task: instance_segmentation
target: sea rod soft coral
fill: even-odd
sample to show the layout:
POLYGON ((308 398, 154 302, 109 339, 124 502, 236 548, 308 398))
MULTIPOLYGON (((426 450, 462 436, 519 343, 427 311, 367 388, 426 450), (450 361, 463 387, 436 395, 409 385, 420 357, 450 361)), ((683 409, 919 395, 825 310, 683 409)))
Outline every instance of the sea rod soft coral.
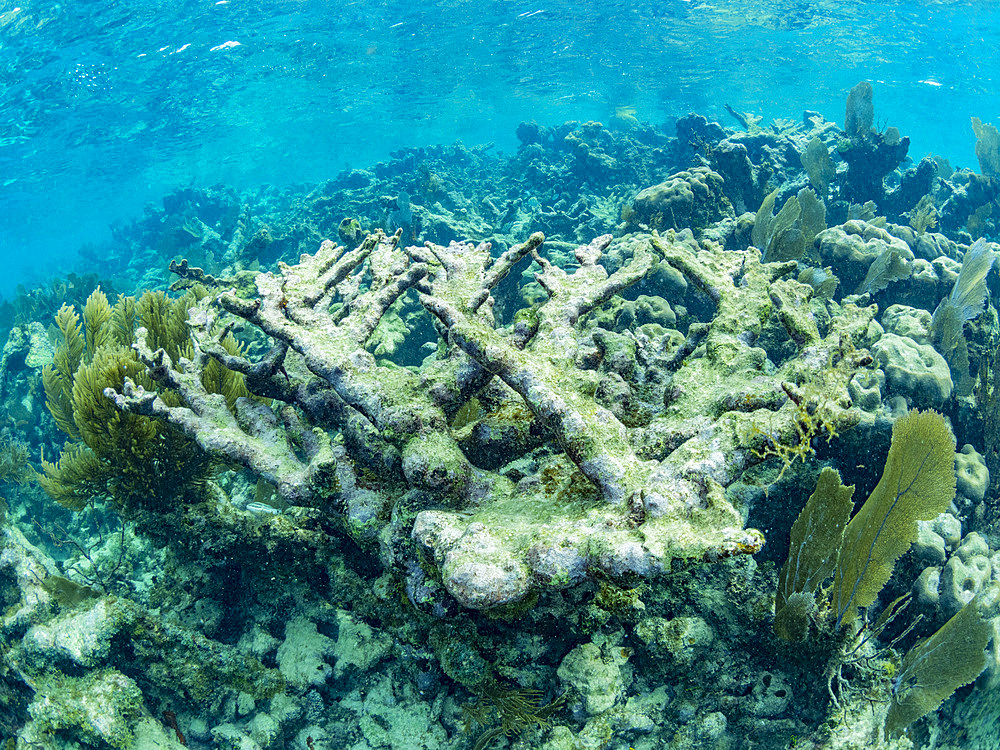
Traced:
POLYGON ((194 356, 174 362, 163 350, 153 351, 140 331, 135 348, 155 380, 182 395, 184 406, 168 406, 155 394, 128 382, 122 392, 105 391, 119 408, 170 420, 209 452, 236 461, 272 483, 289 503, 315 506, 343 519, 348 534, 379 551, 382 562, 408 575, 408 590, 416 605, 432 607, 440 585, 462 605, 483 610, 520 601, 540 589, 573 585, 595 575, 647 577, 670 569, 677 560, 709 560, 758 551, 764 542, 724 493, 746 467, 774 454, 789 462, 811 449, 812 439, 852 427, 858 417, 846 392, 849 379, 870 359, 863 347, 874 309, 812 299, 812 288, 794 280, 795 263, 761 263, 759 250, 727 251, 684 233, 599 237, 575 250, 576 265, 569 271, 546 261, 538 232, 494 259, 486 242, 399 248, 400 235, 372 234, 352 251, 325 241, 315 254, 256 277, 257 295, 248 300, 226 291, 190 310, 194 356), (624 419, 603 397, 612 334, 593 323, 588 315, 666 267, 686 277, 697 313, 682 332, 655 326, 621 332, 635 344, 635 378, 667 384, 659 412, 639 421, 624 419), (364 348, 391 306, 410 292, 432 317, 439 339, 419 369, 377 358, 364 348), (475 446, 497 438, 486 428, 458 440, 456 414, 474 422, 484 402, 536 436, 500 468, 485 468, 475 446), (534 260, 544 300, 505 325, 494 316, 494 291, 515 264, 534 260), (241 399, 230 412, 221 397, 206 393, 197 374, 212 358, 243 374, 250 392, 273 401, 241 399), (271 349, 254 361, 228 352, 217 343, 241 320, 268 336, 271 349))

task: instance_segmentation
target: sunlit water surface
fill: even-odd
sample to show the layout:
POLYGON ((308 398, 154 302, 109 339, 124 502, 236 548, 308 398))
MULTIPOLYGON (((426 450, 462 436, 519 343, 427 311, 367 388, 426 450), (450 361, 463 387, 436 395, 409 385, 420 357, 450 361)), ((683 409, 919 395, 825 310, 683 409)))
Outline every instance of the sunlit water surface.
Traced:
POLYGON ((846 90, 863 78, 874 82, 877 126, 893 125, 911 137, 911 155, 944 154, 955 165, 976 165, 969 117, 997 121, 1000 69, 996 48, 997 5, 989 2, 846 2, 839 0, 764 2, 461 0, 372 2, 193 0, 34 2, 0 2, 0 250, 8 266, 0 291, 8 297, 17 282, 36 282, 70 267, 81 243, 102 241, 111 222, 131 217, 175 187, 228 183, 240 188, 323 180, 349 166, 360 167, 385 158, 396 148, 437 143, 494 144, 499 151, 516 149, 515 126, 524 119, 553 124, 569 119, 605 121, 621 108, 657 125, 693 110, 732 126, 724 105, 772 118, 799 118, 805 108, 841 123, 846 90))

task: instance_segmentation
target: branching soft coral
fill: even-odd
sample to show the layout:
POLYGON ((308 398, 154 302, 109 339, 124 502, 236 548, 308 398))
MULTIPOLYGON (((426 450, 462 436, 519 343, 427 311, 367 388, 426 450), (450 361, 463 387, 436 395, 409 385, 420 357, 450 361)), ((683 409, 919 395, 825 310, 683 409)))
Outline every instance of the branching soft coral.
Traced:
MULTIPOLYGON (((193 351, 186 324, 187 311, 205 291, 193 291, 173 301, 161 293, 147 293, 138 299, 121 296, 113 307, 99 288, 88 298, 81 315, 64 305, 55 316, 62 338, 52 364, 42 371, 48 407, 57 424, 70 439, 57 462, 42 461, 41 485, 58 503, 77 511, 98 497, 108 497, 124 512, 138 507, 160 508, 197 489, 211 471, 215 458, 201 450, 196 444, 168 422, 120 410, 103 395, 105 389, 123 389, 126 380, 152 388, 154 382, 133 348, 137 324, 162 348, 179 354, 193 351)), ((223 393, 224 403, 246 394, 241 377, 214 363, 200 372, 206 386, 223 393)), ((177 406, 183 401, 175 391, 164 391, 163 398, 177 406)), ((235 355, 241 348, 230 335, 225 344, 235 355)))

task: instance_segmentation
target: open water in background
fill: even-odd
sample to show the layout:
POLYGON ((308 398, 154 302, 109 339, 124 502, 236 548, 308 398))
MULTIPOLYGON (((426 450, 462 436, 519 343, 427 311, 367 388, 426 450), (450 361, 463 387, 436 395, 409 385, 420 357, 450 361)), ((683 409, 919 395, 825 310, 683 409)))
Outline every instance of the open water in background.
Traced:
POLYGON ((346 167, 362 167, 384 158, 395 148, 462 141, 468 146, 491 142, 506 152, 516 148, 515 127, 524 119, 551 125, 569 119, 606 121, 621 107, 654 124, 694 111, 732 126, 723 105, 773 118, 799 119, 806 108, 842 124, 846 92, 862 78, 874 82, 877 126, 893 125, 911 138, 910 157, 944 154, 954 166, 976 166, 970 116, 1000 122, 1000 66, 997 49, 1000 14, 997 3, 971 0, 901 0, 886 2, 716 0, 435 0, 376 2, 317 0, 66 0, 1 0, 0 5, 0 254, 6 266, 0 293, 9 298, 15 284, 36 282, 72 268, 76 251, 83 242, 101 242, 111 222, 130 218, 176 187, 229 183, 241 189, 327 179, 346 167))

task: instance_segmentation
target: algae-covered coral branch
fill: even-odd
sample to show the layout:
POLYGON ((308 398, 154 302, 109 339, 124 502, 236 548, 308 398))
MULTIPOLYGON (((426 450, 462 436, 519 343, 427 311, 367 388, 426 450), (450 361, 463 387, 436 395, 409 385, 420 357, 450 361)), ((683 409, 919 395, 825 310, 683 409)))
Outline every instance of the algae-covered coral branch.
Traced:
MULTIPOLYGON (((443 485, 462 485, 471 471, 460 451, 439 436, 447 435, 448 419, 424 388, 418 375, 405 368, 380 365, 363 347, 390 306, 430 270, 424 263, 412 263, 397 247, 399 233, 389 238, 379 233, 369 237, 353 252, 326 242, 314 256, 305 256, 297 266, 280 265, 278 274, 258 274, 259 299, 251 304, 231 294, 223 294, 219 301, 224 308, 254 324, 299 354, 307 370, 330 386, 348 410, 329 417, 340 418, 339 428, 350 415, 360 414, 398 456, 409 483, 436 489, 443 485), (357 289, 366 259, 373 279, 365 292, 357 289)), ((368 437, 367 433, 357 437, 361 443, 368 437)))
MULTIPOLYGON (((556 435, 561 448, 613 509, 596 505, 572 511, 581 516, 572 529, 551 510, 537 519, 548 532, 544 536, 529 527, 512 541, 509 533, 520 525, 512 516, 504 530, 483 522, 487 514, 469 520, 445 512, 429 512, 417 517, 414 533, 442 561, 446 577, 469 581, 481 567, 466 540, 476 539, 502 560, 525 555, 535 579, 571 582, 589 568, 613 574, 633 573, 643 575, 666 569, 677 558, 713 558, 760 549, 760 532, 744 530, 738 513, 722 497, 721 488, 708 477, 693 480, 662 470, 657 461, 639 459, 633 447, 631 430, 594 399, 598 373, 578 366, 581 317, 645 276, 655 264, 651 245, 639 245, 631 261, 610 275, 598 262, 612 238, 604 235, 574 252, 580 266, 569 274, 532 252, 542 271, 535 276, 549 297, 534 313, 536 327, 518 339, 490 327, 464 304, 433 288, 420 300, 444 324, 451 342, 505 382, 556 435), (526 552, 516 553, 519 545, 527 546, 526 552)), ((531 507, 536 497, 522 497, 522 507, 531 507)))
POLYGON ((538 588, 570 586, 596 574, 652 576, 681 559, 702 560, 755 552, 763 543, 723 492, 745 467, 771 454, 801 456, 817 433, 833 434, 854 424, 845 385, 864 357, 852 347, 862 340, 873 311, 844 305, 821 336, 812 308, 811 288, 787 278, 795 264, 762 264, 758 251, 729 252, 711 243, 697 244, 689 233, 631 237, 628 257, 606 268, 605 254, 615 241, 605 235, 575 249, 576 267, 566 271, 545 256, 540 233, 494 258, 487 243, 398 248, 399 237, 375 233, 351 251, 328 242, 293 266, 281 264, 277 273, 258 273, 256 300, 224 292, 213 306, 203 301, 188 321, 195 350, 178 361, 140 340, 135 347, 160 386, 184 396, 180 404, 160 404, 148 392, 108 393, 124 409, 156 414, 182 428, 210 453, 239 462, 281 487, 289 498, 341 491, 341 507, 352 508, 351 493, 375 492, 386 506, 368 515, 362 539, 377 540, 383 563, 420 575, 431 561, 444 588, 465 607, 489 608, 521 600, 538 588), (607 375, 599 364, 616 334, 593 326, 592 316, 632 286, 648 280, 663 263, 678 270, 708 295, 711 311, 689 324, 688 341, 676 347, 663 340, 666 368, 648 377, 674 380, 665 404, 650 420, 625 420, 600 394, 607 375), (485 430, 458 441, 451 418, 478 396, 525 415, 552 444, 536 441, 533 453, 511 453, 507 467, 478 461, 475 440, 498 440, 485 430), (383 318, 412 288, 442 337, 419 369, 377 359, 364 348, 383 318), (493 315, 495 287, 518 263, 534 259, 544 300, 503 327, 493 315), (231 415, 223 401, 205 391, 198 373, 214 361, 244 375, 253 393, 286 403, 282 408, 238 399, 231 415), (273 343, 256 363, 218 345, 231 324, 215 320, 220 307, 268 335, 273 343), (339 431, 344 447, 335 447, 337 470, 350 487, 319 486, 328 472, 309 469, 314 459, 327 464, 328 431, 339 431), (789 343, 776 363, 754 342, 777 325, 789 343), (315 451, 287 433, 313 434, 315 451), (302 413, 312 425, 309 429, 291 424, 302 413), (245 424, 249 409, 259 426, 245 424))
POLYGON ((157 383, 182 394, 184 406, 171 406, 154 392, 149 392, 126 378, 121 395, 109 386, 104 393, 119 409, 132 413, 161 418, 181 428, 209 453, 223 455, 251 469, 278 488, 279 493, 290 502, 303 502, 319 487, 329 483, 334 461, 328 436, 320 430, 311 430, 302 426, 299 417, 288 407, 276 415, 267 406, 247 398, 237 398, 233 412, 229 410, 224 396, 206 391, 199 374, 207 365, 207 356, 199 353, 193 361, 184 359, 175 365, 163 349, 151 351, 144 328, 137 330, 135 349, 157 383), (292 436, 298 436, 304 458, 300 459, 291 442, 292 436))
POLYGON ((714 302, 714 314, 703 339, 704 355, 685 357, 673 378, 674 400, 644 431, 647 441, 658 442, 657 435, 684 435, 689 443, 666 459, 669 464, 702 456, 694 466, 725 486, 746 467, 768 455, 778 455, 788 463, 811 452, 810 441, 818 435, 830 437, 855 425, 859 417, 846 390, 851 376, 870 358, 863 347, 875 309, 845 304, 831 311, 830 324, 821 337, 813 307, 811 288, 785 277, 795 271, 794 263, 762 263, 757 249, 731 253, 708 243, 700 247, 691 237, 679 236, 654 239, 655 250, 714 302), (777 323, 796 348, 782 360, 773 361, 761 344, 766 331, 777 323))
POLYGON ((631 450, 626 429, 611 412, 595 403, 590 395, 594 388, 594 373, 578 369, 575 364, 574 326, 580 316, 644 275, 653 266, 649 250, 616 273, 617 278, 609 279, 606 270, 595 262, 612 239, 608 234, 577 250, 580 266, 571 276, 534 253, 544 271, 536 277, 549 294, 549 300, 536 312, 539 323, 537 331, 523 351, 475 315, 470 304, 464 311, 436 289, 420 298, 422 302, 447 328, 450 340, 518 393, 533 412, 553 427, 567 455, 600 490, 605 499, 611 502, 622 502, 643 485, 652 468, 649 464, 644 467, 631 450))

